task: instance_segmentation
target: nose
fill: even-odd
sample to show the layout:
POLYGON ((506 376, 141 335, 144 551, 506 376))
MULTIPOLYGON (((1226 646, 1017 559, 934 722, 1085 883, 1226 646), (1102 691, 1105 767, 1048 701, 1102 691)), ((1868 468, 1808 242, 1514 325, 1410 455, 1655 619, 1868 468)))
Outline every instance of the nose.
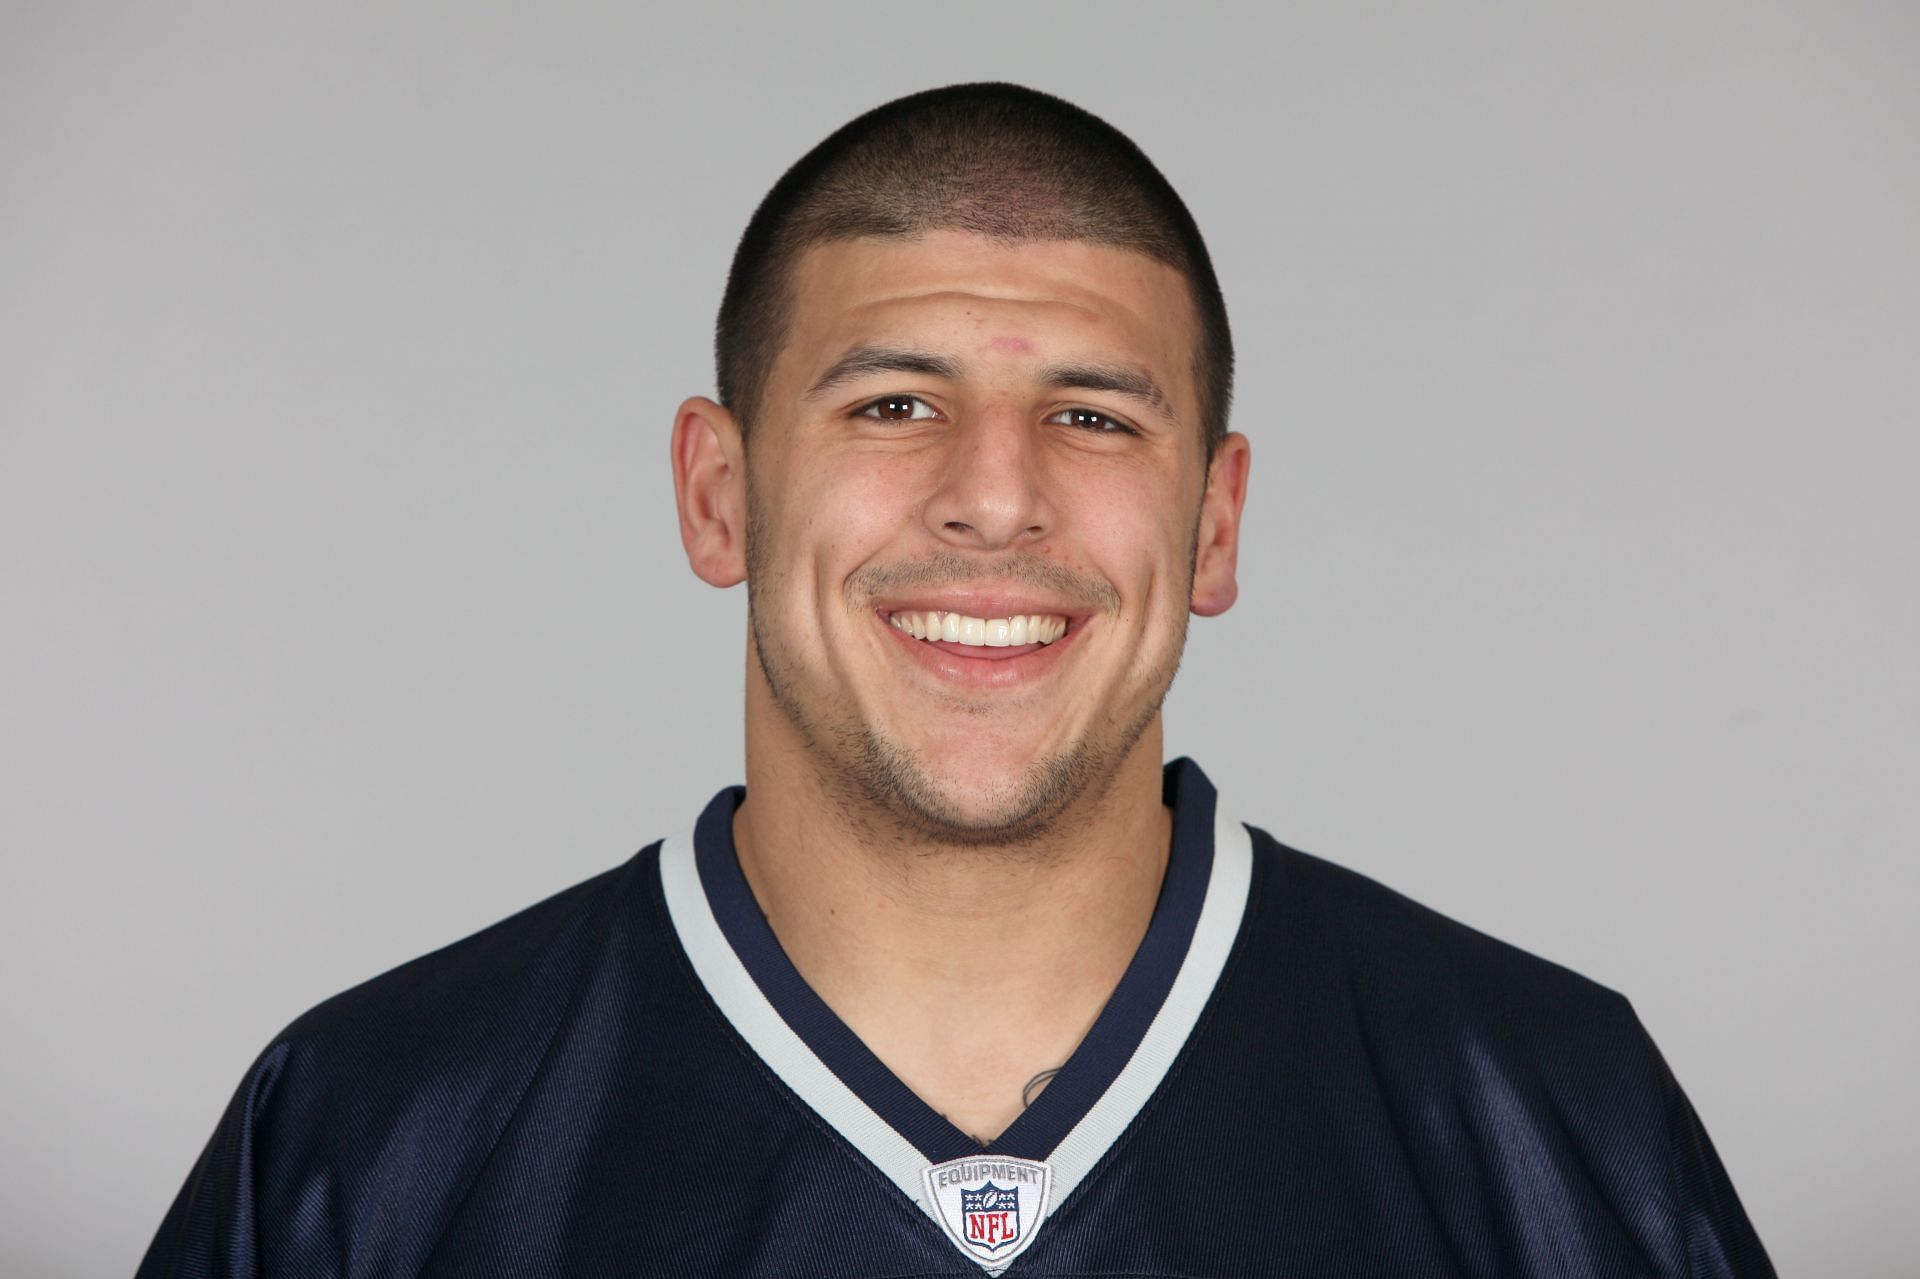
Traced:
POLYGON ((1054 527, 1054 514, 1046 492, 1036 426, 1012 410, 990 410, 973 415, 952 432, 939 487, 927 505, 925 518, 932 531, 949 545, 979 550, 1000 550, 1028 545, 1045 537, 1054 527))

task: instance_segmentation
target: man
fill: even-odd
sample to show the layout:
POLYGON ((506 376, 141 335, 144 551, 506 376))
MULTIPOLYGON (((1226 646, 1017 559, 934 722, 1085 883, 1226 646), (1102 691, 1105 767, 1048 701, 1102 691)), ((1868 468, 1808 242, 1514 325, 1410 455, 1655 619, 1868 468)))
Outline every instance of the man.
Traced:
POLYGON ((154 1243, 142 1275, 1376 1275, 1755 1276, 1772 1272, 1697 1119, 1623 998, 1232 821, 1192 761, 1162 766, 1161 704, 1179 662, 1187 618, 1231 607, 1249 444, 1225 429, 1233 358, 1224 308, 1200 235, 1172 188, 1126 138, 1074 106, 1012 85, 972 85, 913 95, 856 119, 801 160, 769 193, 742 240, 719 315, 719 397, 681 405, 671 447, 683 541, 696 574, 716 586, 748 583, 746 785, 716 795, 690 831, 485 931, 328 1001, 290 1026, 251 1070, 154 1243))

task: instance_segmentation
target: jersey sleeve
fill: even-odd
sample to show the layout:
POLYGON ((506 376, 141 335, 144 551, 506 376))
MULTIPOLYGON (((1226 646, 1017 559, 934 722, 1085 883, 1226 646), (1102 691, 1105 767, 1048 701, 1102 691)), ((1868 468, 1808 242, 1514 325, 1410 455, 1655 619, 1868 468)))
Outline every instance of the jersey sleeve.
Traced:
POLYGON ((167 1213, 136 1274, 136 1279, 257 1279, 261 1275, 256 1176, 261 1122, 285 1065, 286 1045, 274 1044, 259 1057, 240 1084, 178 1195, 167 1213))
POLYGON ((1654 1052, 1666 1100, 1669 1183, 1686 1248, 1689 1279, 1776 1279, 1776 1273, 1694 1108, 1656 1048, 1654 1052))

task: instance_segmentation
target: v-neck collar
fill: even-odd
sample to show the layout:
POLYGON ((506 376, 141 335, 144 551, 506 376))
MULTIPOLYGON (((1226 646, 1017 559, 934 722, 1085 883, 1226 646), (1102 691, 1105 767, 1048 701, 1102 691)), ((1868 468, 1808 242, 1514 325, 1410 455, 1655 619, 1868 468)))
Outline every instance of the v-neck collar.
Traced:
POLYGON ((984 1149, 906 1087, 822 1000, 794 968, 768 924, 741 870, 732 837, 732 819, 745 788, 729 787, 713 798, 691 832, 664 841, 660 872, 670 915, 695 971, 735 1029, 786 1084, 938 1221, 920 1178, 928 1164, 992 1155, 1048 1162, 1053 1170, 1052 1203, 1062 1203, 1158 1087, 1209 997, 1241 924, 1252 865, 1246 828, 1217 816, 1215 790, 1196 764, 1184 757, 1166 766, 1162 793, 1173 810, 1173 833, 1162 887, 1145 936, 1108 1002, 1074 1054, 1022 1115, 984 1149))

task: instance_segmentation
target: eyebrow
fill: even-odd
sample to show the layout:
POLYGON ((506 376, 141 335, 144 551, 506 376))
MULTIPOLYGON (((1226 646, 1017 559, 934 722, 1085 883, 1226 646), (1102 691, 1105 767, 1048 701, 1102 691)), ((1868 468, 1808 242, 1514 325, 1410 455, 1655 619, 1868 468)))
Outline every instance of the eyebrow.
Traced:
POLYGON ((834 388, 875 373, 890 372, 922 374, 957 381, 964 371, 957 361, 931 352, 909 348, 869 345, 859 345, 849 349, 806 390, 805 399, 814 399, 834 388))
MULTIPOLYGON (((805 399, 814 399, 841 385, 877 373, 912 373, 953 381, 962 380, 966 367, 959 361, 933 352, 912 348, 863 344, 851 348, 822 373, 805 392, 805 399)), ((1144 369, 1128 365, 1075 363, 1048 366, 1039 373, 1041 384, 1051 389, 1082 389, 1116 394, 1146 403, 1170 420, 1178 421, 1169 399, 1159 382, 1144 369)))
POLYGON ((1167 396, 1157 381, 1146 370, 1130 366, 1097 364, 1052 365, 1042 371, 1042 383, 1051 389, 1079 389, 1101 391, 1146 402, 1170 420, 1177 420, 1167 396))

